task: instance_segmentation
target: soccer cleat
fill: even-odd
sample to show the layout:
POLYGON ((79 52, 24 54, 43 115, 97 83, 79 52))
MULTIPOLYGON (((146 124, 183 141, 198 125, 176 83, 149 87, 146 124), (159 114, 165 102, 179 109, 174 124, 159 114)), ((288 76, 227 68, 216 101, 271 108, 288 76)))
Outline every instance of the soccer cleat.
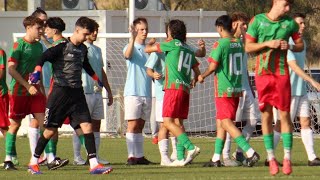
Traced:
POLYGON ((5 161, 4 164, 4 166, 3 166, 5 170, 17 170, 17 168, 15 168, 14 163, 13 165, 12 161, 5 161))
POLYGON ((292 172, 292 165, 290 160, 286 159, 284 159, 283 162, 282 172, 286 175, 290 175, 292 172))
POLYGON ((203 167, 222 167, 222 164, 220 160, 213 162, 211 158, 210 161, 204 164, 203 167))
POLYGON ((54 170, 64 166, 68 164, 70 162, 68 161, 70 160, 66 159, 55 158, 52 162, 48 163, 47 164, 48 169, 50 170, 54 170))
POLYGON ((104 165, 109 165, 110 163, 111 162, 98 158, 96 159, 98 159, 98 163, 104 165))
POLYGON ((246 159, 244 164, 243 165, 250 167, 251 167, 256 163, 259 161, 260 157, 258 153, 254 152, 254 154, 250 157, 246 159))
POLYGON ((172 167, 176 167, 185 166, 185 164, 186 164, 184 159, 180 160, 177 159, 170 164, 168 166, 172 167))
POLYGON ((132 157, 128 158, 126 165, 137 165, 137 159, 135 157, 132 157))
POLYGON ((139 165, 143 165, 156 164, 152 162, 147 159, 143 156, 144 157, 138 158, 136 158, 136 163, 139 165))
POLYGON ((170 156, 171 161, 175 161, 177 158, 177 152, 175 151, 174 150, 170 156))
POLYGON ((28 165, 28 172, 34 175, 38 175, 43 173, 41 172, 38 164, 34 165, 28 165))
POLYGON ((236 167, 241 165, 241 163, 235 160, 231 159, 228 157, 229 158, 224 158, 223 161, 223 165, 227 167, 236 167))
POLYGON ((90 174, 108 174, 113 170, 112 167, 105 167, 101 164, 98 164, 97 166, 92 169, 90 169, 90 174))
POLYGON ((196 146, 195 145, 193 150, 189 150, 187 153, 187 158, 186 156, 185 164, 187 164, 193 160, 197 155, 199 155, 200 152, 200 148, 196 146))
POLYGON ((273 158, 272 160, 268 161, 269 167, 269 171, 272 176, 276 175, 279 171, 279 167, 278 162, 277 160, 273 158))
MULTIPOLYGON (((264 163, 265 166, 269 166, 269 162, 267 158, 264 163)), ((278 165, 278 166, 282 166, 282 164, 276 160, 278 165)))
POLYGON ((73 164, 76 165, 81 166, 82 165, 86 165, 87 164, 86 160, 85 160, 80 157, 75 157, 77 158, 74 158, 73 164))
POLYGON ((47 158, 40 157, 38 160, 38 164, 42 166, 47 165, 47 158))
POLYGON ((310 161, 308 161, 308 166, 320 166, 320 160, 317 156, 314 160, 310 161))
POLYGON ((246 158, 243 154, 242 152, 234 152, 233 155, 232 155, 235 160, 242 163, 245 162, 246 158))
POLYGON ((152 138, 152 144, 158 144, 158 136, 156 136, 152 138))
POLYGON ((19 164, 19 162, 17 156, 12 156, 11 161, 12 159, 12 163, 16 166, 20 165, 19 164))
POLYGON ((163 166, 168 166, 173 162, 167 157, 165 158, 161 158, 161 160, 160 165, 163 166))

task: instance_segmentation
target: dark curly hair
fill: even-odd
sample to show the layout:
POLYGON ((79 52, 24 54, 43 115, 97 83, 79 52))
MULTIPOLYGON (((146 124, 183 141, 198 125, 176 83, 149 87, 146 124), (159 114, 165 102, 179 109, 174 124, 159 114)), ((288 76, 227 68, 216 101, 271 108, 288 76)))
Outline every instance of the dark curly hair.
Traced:
POLYGON ((187 42, 186 41, 186 34, 187 32, 185 23, 183 21, 176 19, 172 20, 170 20, 170 21, 167 25, 167 26, 170 31, 171 35, 173 39, 177 39, 181 41, 183 43, 187 42))
POLYGON ((90 33, 94 32, 95 30, 95 26, 92 19, 91 19, 87 17, 83 16, 81 17, 76 21, 75 26, 77 26, 83 28, 88 29, 90 33))
POLYGON ((225 30, 229 32, 232 32, 232 20, 230 16, 228 15, 223 15, 219 17, 218 17, 215 23, 215 26, 220 26, 225 30))
POLYGON ((65 24, 63 20, 59 17, 53 17, 49 18, 46 22, 46 26, 50 28, 56 29, 61 32, 63 32, 65 29, 65 24))

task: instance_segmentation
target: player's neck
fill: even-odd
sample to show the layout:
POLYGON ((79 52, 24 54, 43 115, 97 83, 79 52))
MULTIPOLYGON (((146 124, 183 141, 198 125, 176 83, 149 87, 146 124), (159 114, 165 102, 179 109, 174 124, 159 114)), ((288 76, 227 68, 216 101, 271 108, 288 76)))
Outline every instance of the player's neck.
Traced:
POLYGON ((276 21, 280 20, 281 16, 280 16, 278 12, 277 14, 277 11, 273 9, 271 9, 270 12, 266 13, 266 16, 272 21, 276 21))
POLYGON ((143 45, 145 44, 145 40, 143 39, 136 38, 135 40, 135 44, 136 43, 143 45))
POLYGON ((93 41, 88 39, 87 38, 86 43, 93 44, 93 41))
POLYGON ((53 36, 53 40, 54 42, 63 38, 63 37, 60 33, 59 35, 55 35, 53 36))
POLYGON ((27 42, 29 43, 33 43, 36 42, 36 39, 27 34, 22 38, 27 42))
POLYGON ((76 46, 80 45, 82 43, 78 41, 77 41, 74 35, 73 34, 70 38, 71 43, 76 46))
POLYGON ((220 35, 221 37, 222 38, 231 38, 232 36, 229 32, 225 31, 223 31, 223 33, 222 31, 220 35))

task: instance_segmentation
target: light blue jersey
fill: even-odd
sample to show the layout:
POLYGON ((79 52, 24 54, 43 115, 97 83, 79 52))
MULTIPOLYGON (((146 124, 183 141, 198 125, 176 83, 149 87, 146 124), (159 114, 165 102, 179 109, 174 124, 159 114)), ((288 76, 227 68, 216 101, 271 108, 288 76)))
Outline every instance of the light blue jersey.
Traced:
MULTIPOLYGON (((126 60, 127 70, 128 68, 127 75, 124 91, 124 96, 138 96, 147 97, 151 98, 151 79, 146 73, 146 69, 145 65, 149 56, 148 54, 144 52, 145 46, 137 43, 134 43, 134 47, 131 58, 126 60)), ((128 46, 127 44, 123 50, 124 54, 128 46)))
POLYGON ((248 62, 247 64, 248 60, 248 56, 247 53, 244 53, 242 64, 242 81, 241 79, 242 86, 242 90, 251 91, 251 90, 248 78, 248 62))
POLYGON ((160 74, 162 74, 162 78, 158 80, 155 80, 155 96, 157 101, 162 101, 164 96, 163 85, 164 78, 165 72, 165 55, 162 53, 158 53, 154 52, 152 53, 151 53, 145 65, 148 68, 152 69, 156 72, 160 74))
MULTIPOLYGON (((84 43, 87 47, 88 48, 88 52, 87 57, 88 55, 89 62, 92 68, 99 78, 101 81, 102 79, 102 69, 104 65, 102 57, 102 53, 100 48, 97 46, 93 44, 88 43, 84 43)), ((98 86, 91 76, 88 75, 85 71, 86 70, 82 70, 82 83, 83 89, 85 94, 100 93, 102 92, 102 88, 98 86)))
MULTIPOLYGON (((303 96, 307 94, 307 86, 305 81, 289 68, 290 72, 291 91, 291 95, 294 96, 303 96)), ((288 51, 287 55, 287 59, 288 63, 290 61, 296 60, 296 64, 303 70, 304 70, 305 61, 306 57, 306 44, 304 40, 305 47, 304 45, 304 50, 300 52, 293 52, 289 50, 288 51)), ((293 40, 290 37, 289 42, 289 44, 294 44, 293 40)))
MULTIPOLYGON (((43 66, 42 69, 42 81, 45 88, 49 88, 50 86, 50 81, 52 73, 50 72, 52 71, 51 68, 51 63, 47 61, 46 61, 43 66)), ((43 48, 43 52, 44 52, 48 49, 45 45, 41 39, 40 43, 41 43, 43 48)), ((52 40, 47 40, 51 43, 52 43, 52 40)))

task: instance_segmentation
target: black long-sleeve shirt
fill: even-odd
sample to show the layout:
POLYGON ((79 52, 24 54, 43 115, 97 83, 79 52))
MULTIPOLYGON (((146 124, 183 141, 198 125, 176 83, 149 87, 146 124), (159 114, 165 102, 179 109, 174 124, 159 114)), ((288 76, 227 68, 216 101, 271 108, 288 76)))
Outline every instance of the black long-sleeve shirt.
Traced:
POLYGON ((83 43, 77 46, 76 46, 69 41, 63 42, 55 46, 48 49, 44 52, 42 56, 39 60, 37 64, 42 67, 45 61, 48 61, 52 63, 53 72, 54 84, 60 86, 67 86, 73 88, 78 88, 82 87, 82 79, 81 81, 82 67, 92 77, 95 73, 90 64, 87 55, 87 47, 83 43))

